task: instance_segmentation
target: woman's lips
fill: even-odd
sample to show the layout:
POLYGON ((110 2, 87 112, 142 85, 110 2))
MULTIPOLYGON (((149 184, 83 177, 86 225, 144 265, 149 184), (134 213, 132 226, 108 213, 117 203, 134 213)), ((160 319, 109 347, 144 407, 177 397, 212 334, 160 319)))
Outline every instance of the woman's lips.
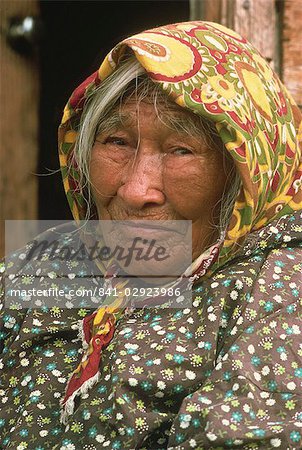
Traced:
MULTIPOLYGON (((170 233, 171 235, 176 234, 186 235, 189 225, 191 224, 190 221, 178 221, 174 220, 162 221, 146 220, 142 221, 134 220, 128 220, 124 221, 113 222, 115 223, 122 233, 123 230, 128 231, 139 233, 146 235, 150 235, 155 234, 157 235, 170 233)), ((112 226, 115 228, 115 225, 112 226)))

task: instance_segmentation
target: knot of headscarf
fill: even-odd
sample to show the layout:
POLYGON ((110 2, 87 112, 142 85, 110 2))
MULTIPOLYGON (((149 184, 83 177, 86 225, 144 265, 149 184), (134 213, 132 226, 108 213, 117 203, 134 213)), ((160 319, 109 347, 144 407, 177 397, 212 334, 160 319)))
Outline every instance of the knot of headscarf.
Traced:
MULTIPOLYGON (((114 334, 115 326, 117 322, 123 314, 126 306, 126 297, 121 295, 107 306, 101 307, 96 311, 79 322, 79 335, 81 336, 84 353, 79 364, 72 374, 68 382, 64 397, 61 403, 62 408, 61 415, 61 422, 66 423, 69 416, 73 413, 75 405, 75 398, 86 393, 98 380, 100 375, 99 368, 101 359, 102 351, 110 342, 114 334)), ((123 289, 124 282, 118 289, 123 289)), ((110 297, 105 300, 110 303, 110 297)))

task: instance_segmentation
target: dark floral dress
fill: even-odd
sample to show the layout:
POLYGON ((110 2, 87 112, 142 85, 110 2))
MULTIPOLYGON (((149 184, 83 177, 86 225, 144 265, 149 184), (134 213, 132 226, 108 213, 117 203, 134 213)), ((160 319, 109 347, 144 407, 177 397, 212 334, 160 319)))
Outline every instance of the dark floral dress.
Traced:
MULTIPOLYGON (((57 306, 25 310, 11 307, 2 311, 1 337, 2 341, 0 404, 1 448, 17 450, 134 449, 275 449, 302 449, 302 413, 301 409, 302 357, 301 323, 302 243, 301 213, 282 218, 250 236, 240 254, 215 272, 213 276, 194 287, 193 307, 184 309, 141 308, 127 313, 118 323, 114 338, 103 352, 99 382, 77 401, 75 410, 66 426, 60 423, 60 400, 64 394, 67 381, 83 352, 82 344, 78 334, 78 321, 91 313, 92 309, 70 309, 57 306)), ((22 283, 27 287, 30 282, 25 276, 22 283)), ((84 267, 72 267, 72 273, 84 267)), ((40 264, 47 264, 47 258, 40 264)))

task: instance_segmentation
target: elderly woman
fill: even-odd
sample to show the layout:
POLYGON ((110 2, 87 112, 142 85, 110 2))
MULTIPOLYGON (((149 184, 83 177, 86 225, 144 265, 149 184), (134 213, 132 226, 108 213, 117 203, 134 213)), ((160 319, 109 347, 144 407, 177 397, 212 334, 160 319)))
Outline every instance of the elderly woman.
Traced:
MULTIPOLYGON (((140 299, 145 307, 129 308, 123 294, 91 309, 53 306, 28 309, 17 303, 3 313, 3 389, 0 393, 3 448, 39 450, 50 449, 211 449, 218 448, 271 449, 297 449, 302 447, 301 382, 302 378, 301 318, 300 301, 302 247, 301 216, 301 151, 299 141, 300 112, 285 88, 266 62, 246 40, 231 30, 215 23, 189 22, 153 29, 127 39, 113 49, 96 72, 73 93, 66 107, 60 130, 60 159, 66 192, 75 219, 115 221, 188 221, 192 223, 192 262, 180 279, 189 281, 193 297, 191 307, 148 306, 152 299, 140 299)), ((53 286, 62 268, 53 266, 45 250, 39 269, 47 268, 43 286, 53 286)), ((69 287, 84 265, 65 261, 69 269, 69 287)), ((15 286, 22 286, 21 268, 15 286)), ((113 279, 107 268, 106 279, 113 279)))

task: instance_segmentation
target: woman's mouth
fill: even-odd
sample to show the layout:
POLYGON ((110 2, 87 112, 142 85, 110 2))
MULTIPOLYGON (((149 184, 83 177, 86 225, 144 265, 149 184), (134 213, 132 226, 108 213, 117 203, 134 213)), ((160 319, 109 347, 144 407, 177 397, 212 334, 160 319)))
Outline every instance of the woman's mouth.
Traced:
POLYGON ((120 230, 123 235, 124 231, 126 234, 135 232, 144 235, 154 235, 158 236, 161 235, 167 237, 167 234, 171 233, 171 236, 175 234, 186 235, 191 224, 191 221, 165 220, 128 220, 124 221, 112 221, 113 228, 116 228, 120 230))

